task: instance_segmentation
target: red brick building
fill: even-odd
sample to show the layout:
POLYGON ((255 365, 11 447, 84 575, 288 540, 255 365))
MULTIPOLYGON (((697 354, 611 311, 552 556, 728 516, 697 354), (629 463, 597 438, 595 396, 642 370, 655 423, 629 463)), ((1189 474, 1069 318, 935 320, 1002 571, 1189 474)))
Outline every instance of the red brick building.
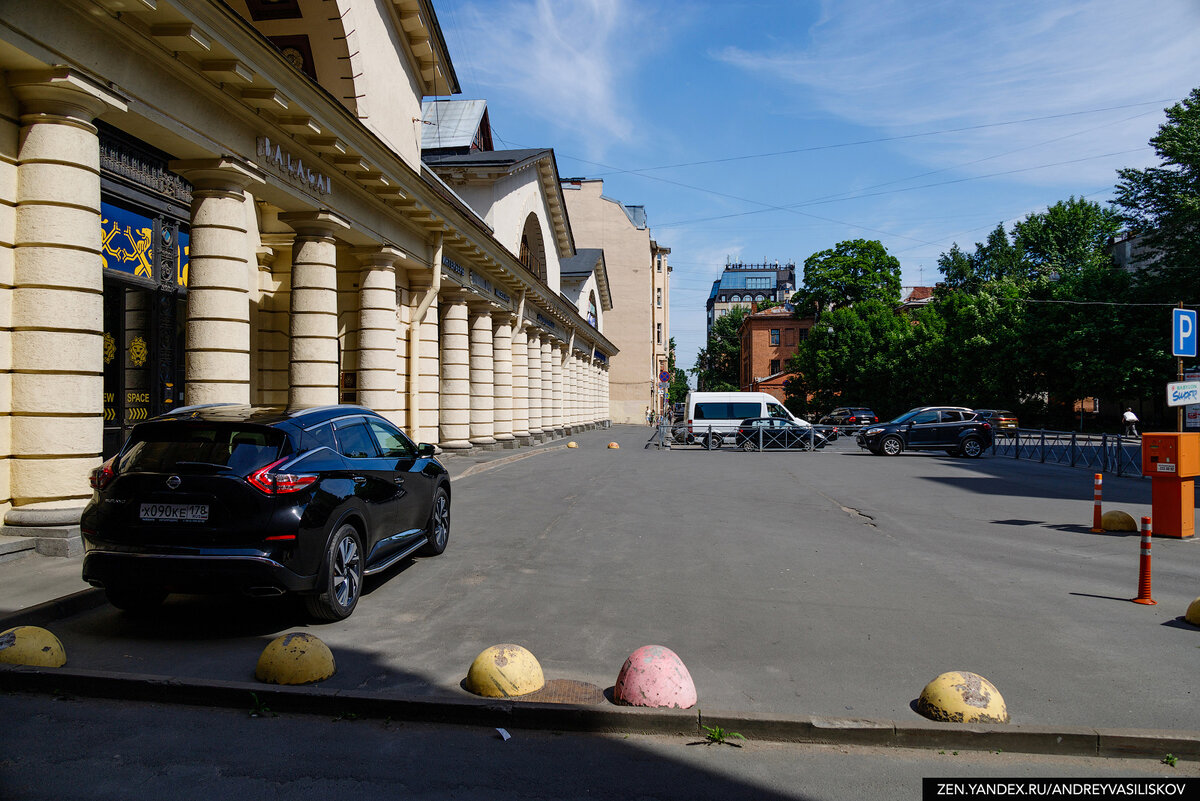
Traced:
POLYGON ((755 311, 744 319, 740 332, 741 354, 740 387, 742 391, 758 391, 767 392, 784 402, 784 382, 788 375, 786 371, 787 362, 796 352, 800 342, 808 336, 808 332, 814 322, 813 318, 796 319, 791 309, 780 306, 760 311, 755 311))

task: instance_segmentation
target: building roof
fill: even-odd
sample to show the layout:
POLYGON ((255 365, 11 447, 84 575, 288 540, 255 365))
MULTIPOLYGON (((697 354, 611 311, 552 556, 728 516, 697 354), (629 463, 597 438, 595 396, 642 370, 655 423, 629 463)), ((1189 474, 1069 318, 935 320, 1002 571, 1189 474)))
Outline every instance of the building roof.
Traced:
POLYGON ((565 283, 582 284, 590 275, 595 275, 602 310, 607 311, 612 310, 612 301, 603 249, 597 248, 584 248, 576 251, 576 255, 560 259, 560 278, 565 283))
POLYGON ((560 258, 574 253, 575 247, 556 161, 553 149, 534 148, 498 151, 438 152, 423 154, 422 162, 450 182, 464 181, 468 172, 474 177, 493 181, 526 168, 537 168, 538 178, 551 219, 560 258))
POLYGON ((424 100, 422 104, 422 152, 453 149, 469 152, 478 138, 482 138, 483 150, 492 150, 490 126, 488 122, 486 100, 424 100))

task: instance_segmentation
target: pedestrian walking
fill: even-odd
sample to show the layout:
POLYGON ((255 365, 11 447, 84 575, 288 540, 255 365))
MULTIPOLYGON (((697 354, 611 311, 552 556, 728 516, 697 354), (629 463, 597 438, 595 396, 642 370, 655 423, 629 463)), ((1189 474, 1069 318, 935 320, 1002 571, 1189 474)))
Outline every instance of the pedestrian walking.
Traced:
POLYGON ((653 423, 653 414, 650 406, 646 406, 645 417, 648 426, 653 423))
POLYGON ((1137 428, 1138 418, 1131 408, 1127 408, 1123 414, 1122 418, 1124 423, 1125 435, 1137 437, 1138 436, 1137 428))

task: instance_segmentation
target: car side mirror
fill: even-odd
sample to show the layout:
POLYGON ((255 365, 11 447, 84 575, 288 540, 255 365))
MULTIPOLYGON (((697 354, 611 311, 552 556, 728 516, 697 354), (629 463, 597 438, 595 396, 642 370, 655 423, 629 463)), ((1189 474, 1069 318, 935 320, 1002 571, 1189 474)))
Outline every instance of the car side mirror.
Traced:
POLYGON ((417 454, 418 458, 430 458, 434 456, 436 452, 435 445, 427 443, 420 443, 417 447, 417 454))

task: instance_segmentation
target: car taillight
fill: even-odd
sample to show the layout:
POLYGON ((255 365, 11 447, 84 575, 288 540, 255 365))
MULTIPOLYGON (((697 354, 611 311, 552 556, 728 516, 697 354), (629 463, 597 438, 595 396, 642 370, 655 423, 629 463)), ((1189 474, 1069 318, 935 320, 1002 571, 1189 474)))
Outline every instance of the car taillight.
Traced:
POLYGON ((991 424, 990 423, 986 421, 982 423, 982 427, 987 430, 990 430, 991 426, 991 424))
POLYGON ((853 424, 857 421, 855 416, 850 416, 848 420, 848 423, 853 424))
POLYGON ((317 480, 317 476, 306 474, 278 473, 272 472, 277 467, 291 457, 284 457, 248 475, 246 479, 252 486, 264 493, 269 495, 293 493, 305 488, 317 480))
POLYGON ((687 422, 687 431, 689 435, 693 434, 693 422, 690 418, 687 422))
POLYGON ((115 472, 113 467, 116 457, 114 456, 92 471, 89 480, 90 485, 93 489, 102 490, 110 483, 115 476, 115 472))

